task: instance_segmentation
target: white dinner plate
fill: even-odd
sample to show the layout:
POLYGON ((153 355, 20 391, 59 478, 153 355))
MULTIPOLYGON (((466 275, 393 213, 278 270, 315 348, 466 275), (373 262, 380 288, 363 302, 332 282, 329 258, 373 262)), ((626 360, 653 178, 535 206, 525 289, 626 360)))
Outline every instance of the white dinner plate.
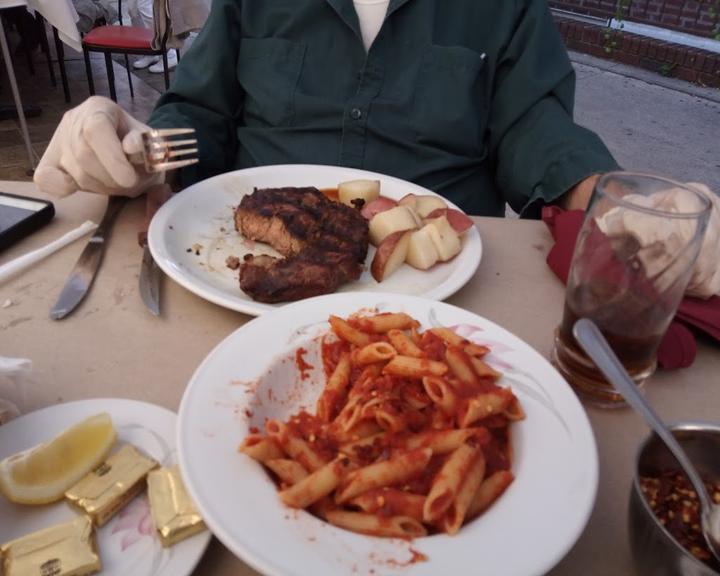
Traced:
MULTIPOLYGON (((176 464, 175 431, 177 417, 175 413, 155 405, 124 399, 92 399, 54 405, 22 416, 0 427, 0 459, 50 439, 68 427, 94 414, 109 412, 120 441, 130 442, 165 466, 176 464)), ((103 567, 101 574, 109 576, 179 576, 191 574, 207 546, 211 536, 208 530, 180 542, 169 548, 163 548, 153 526, 147 495, 137 497, 97 531, 97 544, 103 567)), ((0 495, 0 544, 41 529, 73 519, 79 514, 63 501, 49 505, 33 506, 13 504, 0 495)))
MULTIPOLYGON (((283 305, 256 302, 240 290, 237 270, 233 271, 226 266, 227 256, 241 257, 246 253, 278 255, 268 245, 245 240, 234 228, 233 212, 243 196, 252 192, 255 187, 313 186, 319 188, 335 188, 342 181, 361 178, 380 179, 382 196, 398 200, 407 194, 436 195, 429 190, 402 180, 371 172, 340 167, 316 165, 275 165, 230 172, 200 182, 182 191, 161 207, 150 224, 148 243, 154 259, 167 275, 193 293, 220 306, 253 315, 260 315, 283 305)), ((449 262, 436 265, 425 272, 405 265, 380 284, 372 278, 369 268, 375 250, 371 245, 363 273, 357 281, 342 286, 339 291, 393 292, 420 296, 435 300, 443 300, 458 290, 472 277, 480 262, 482 251, 480 235, 475 226, 462 236, 463 246, 461 253, 449 262)))
POLYGON ((180 463, 188 488, 213 532, 230 550, 263 573, 278 576, 375 574, 432 575, 446 574, 543 575, 569 551, 584 528, 593 507, 598 483, 598 461, 594 437, 585 411, 565 381, 540 354, 511 333, 484 318, 448 304, 403 295, 354 293, 323 296, 291 304, 247 323, 220 343, 197 369, 184 393, 179 413, 178 440, 180 463), (483 516, 463 527, 457 536, 437 535, 407 541, 363 536, 330 526, 310 514, 285 507, 278 498, 276 487, 261 465, 236 450, 253 425, 262 430, 266 418, 286 419, 302 407, 312 411, 322 386, 319 337, 328 330, 328 314, 346 316, 361 309, 408 312, 426 327, 450 326, 468 339, 491 346, 490 364, 505 373, 499 384, 512 386, 528 417, 513 425, 514 481, 502 497, 483 516), (296 367, 295 350, 305 348, 304 360, 315 367, 304 380, 296 367), (418 552, 426 556, 428 561, 416 562, 418 552))

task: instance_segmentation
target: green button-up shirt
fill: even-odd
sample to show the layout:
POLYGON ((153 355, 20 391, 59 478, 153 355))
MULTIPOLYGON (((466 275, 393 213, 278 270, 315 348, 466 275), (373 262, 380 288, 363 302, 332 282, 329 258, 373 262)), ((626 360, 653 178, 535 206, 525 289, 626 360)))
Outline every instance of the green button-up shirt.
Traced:
POLYGON ((149 121, 155 127, 193 126, 198 132, 201 163, 183 170, 182 185, 229 170, 272 164, 301 163, 340 165, 371 170, 409 180, 442 194, 471 214, 503 215, 505 202, 524 215, 536 216, 541 205, 553 200, 590 174, 616 168, 616 162, 596 135, 572 122, 575 75, 545 0, 391 0, 384 23, 369 51, 365 51, 352 0, 215 0, 207 24, 178 66, 172 88, 161 97, 149 121))

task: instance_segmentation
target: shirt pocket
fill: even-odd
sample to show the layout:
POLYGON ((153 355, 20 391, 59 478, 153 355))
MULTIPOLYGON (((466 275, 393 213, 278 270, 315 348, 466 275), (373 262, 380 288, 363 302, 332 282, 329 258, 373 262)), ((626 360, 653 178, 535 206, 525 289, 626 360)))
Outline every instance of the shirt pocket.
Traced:
POLYGON ((292 124, 294 115, 294 93, 301 72, 306 46, 280 38, 265 38, 261 39, 245 38, 241 40, 238 59, 237 76, 244 93, 244 123, 248 126, 280 126, 292 124))
POLYGON ((425 51, 420 65, 413 102, 412 121, 418 143, 466 156, 479 156, 483 154, 483 141, 488 107, 484 101, 486 91, 483 84, 485 80, 484 69, 485 55, 461 46, 432 46, 425 51))

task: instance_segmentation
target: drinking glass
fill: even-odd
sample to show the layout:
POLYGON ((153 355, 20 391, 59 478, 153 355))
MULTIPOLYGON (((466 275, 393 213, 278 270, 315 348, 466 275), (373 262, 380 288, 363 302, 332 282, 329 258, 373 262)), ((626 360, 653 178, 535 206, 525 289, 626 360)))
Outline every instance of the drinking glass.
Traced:
POLYGON ((680 303, 701 246, 711 209, 711 202, 699 191, 668 179, 652 175, 626 172, 612 172, 601 177, 595 187, 575 248, 567 284, 563 320, 556 332, 552 361, 581 398, 603 407, 622 406, 624 401, 575 342, 572 332, 574 322, 581 317, 590 318, 596 323, 635 382, 640 388, 655 371, 658 346, 680 303))

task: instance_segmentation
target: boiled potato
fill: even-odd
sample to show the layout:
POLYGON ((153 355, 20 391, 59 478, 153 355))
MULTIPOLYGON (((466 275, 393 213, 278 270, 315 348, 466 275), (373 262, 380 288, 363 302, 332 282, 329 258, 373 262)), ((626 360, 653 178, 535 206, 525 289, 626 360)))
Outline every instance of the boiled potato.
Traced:
POLYGON ((378 246, 386 237, 395 232, 416 229, 417 225, 415 218, 409 208, 402 206, 395 207, 377 214, 370 220, 369 227, 369 240, 373 245, 378 246))
POLYGON ((427 225, 422 228, 411 233, 407 251, 406 261, 409 265, 421 270, 426 270, 433 266, 439 259, 438 252, 432 239, 430 233, 429 228, 427 225))
POLYGON ((353 206, 352 200, 363 200, 365 204, 377 199, 380 195, 380 180, 359 179, 355 180, 342 182, 338 185, 338 198, 341 203, 351 206, 353 206))
POLYGON ((446 202, 442 198, 435 196, 425 195, 423 196, 417 196, 414 208, 418 215, 422 218, 426 218, 433 210, 447 208, 446 202))
POLYGON ((457 233, 450 224, 446 216, 442 216, 429 221, 424 228, 429 228, 428 233, 437 251, 439 260, 444 262, 451 259, 461 251, 461 242, 457 233))
POLYGON ((409 230, 392 233, 385 238, 378 247, 371 264, 371 273, 373 277, 377 282, 381 282, 395 271, 405 262, 407 254, 410 237, 413 232, 409 230))

